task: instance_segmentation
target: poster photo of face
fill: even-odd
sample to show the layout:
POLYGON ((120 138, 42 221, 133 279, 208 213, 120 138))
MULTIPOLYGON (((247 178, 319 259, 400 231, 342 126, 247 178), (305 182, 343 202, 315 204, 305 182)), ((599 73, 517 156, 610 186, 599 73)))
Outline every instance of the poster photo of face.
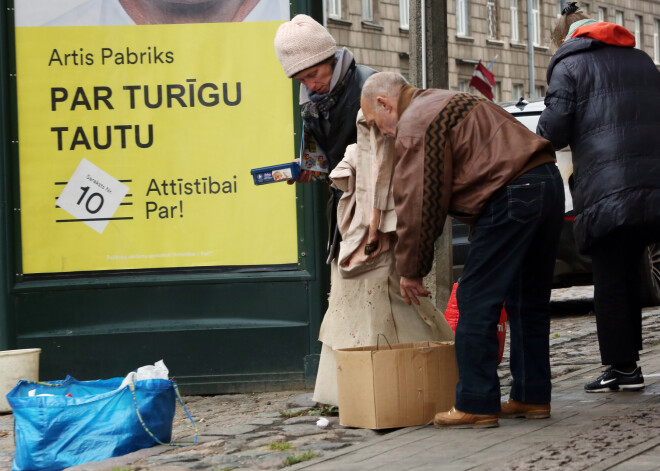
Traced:
POLYGON ((134 25, 172 24, 277 21, 289 20, 289 5, 287 0, 57 0, 15 0, 16 26, 111 26, 134 25))

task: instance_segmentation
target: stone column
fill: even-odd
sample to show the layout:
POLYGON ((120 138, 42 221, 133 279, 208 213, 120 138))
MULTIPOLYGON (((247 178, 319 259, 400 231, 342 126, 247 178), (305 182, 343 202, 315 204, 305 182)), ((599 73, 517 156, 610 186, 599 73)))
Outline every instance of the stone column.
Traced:
MULTIPOLYGON (((422 20, 422 0, 410 0, 410 76, 412 84, 417 87, 422 87, 424 74, 423 67, 426 66, 426 88, 448 88, 448 52, 447 29, 447 9, 446 0, 425 0, 424 22, 422 20), (423 58, 423 47, 426 51, 425 58, 425 65, 423 58), (422 23, 424 23, 425 31, 422 31, 422 23), (421 34, 425 34, 425 43, 421 34)), ((452 238, 451 219, 447 217, 442 236, 436 241, 434 265, 425 281, 433 296, 436 306, 444 311, 448 302, 453 282, 452 238)))

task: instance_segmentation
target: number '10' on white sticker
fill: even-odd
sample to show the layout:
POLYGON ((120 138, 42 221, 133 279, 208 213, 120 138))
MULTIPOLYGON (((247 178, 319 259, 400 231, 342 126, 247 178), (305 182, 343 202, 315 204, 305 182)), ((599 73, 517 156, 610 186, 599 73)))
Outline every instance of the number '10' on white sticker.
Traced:
POLYGON ((56 222, 82 222, 100 234, 104 231, 110 221, 132 219, 132 217, 118 217, 114 215, 129 190, 128 186, 87 160, 83 158, 80 163, 66 184, 64 189, 57 200, 57 206, 68 212, 74 219, 57 218, 56 222))

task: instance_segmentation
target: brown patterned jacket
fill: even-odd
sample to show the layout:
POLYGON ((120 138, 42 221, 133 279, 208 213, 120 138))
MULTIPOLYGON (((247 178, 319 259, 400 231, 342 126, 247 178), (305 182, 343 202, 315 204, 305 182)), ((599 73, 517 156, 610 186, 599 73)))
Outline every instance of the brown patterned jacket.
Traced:
POLYGON ((408 277, 423 277, 430 271, 433 259, 434 242, 441 234, 447 214, 467 223, 474 224, 488 201, 494 194, 528 170, 555 160, 554 150, 550 142, 531 132, 501 107, 485 99, 466 93, 436 89, 421 90, 407 85, 402 91, 398 103, 399 120, 396 137, 396 159, 393 184, 397 218, 396 268, 400 275, 408 277))

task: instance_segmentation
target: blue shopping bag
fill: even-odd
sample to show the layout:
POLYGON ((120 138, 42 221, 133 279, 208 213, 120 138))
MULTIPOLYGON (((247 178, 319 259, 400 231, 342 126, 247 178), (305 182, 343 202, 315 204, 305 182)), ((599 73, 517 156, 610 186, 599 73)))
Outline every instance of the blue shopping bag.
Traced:
POLYGON ((155 379, 137 381, 120 388, 123 378, 91 381, 80 381, 68 376, 64 380, 46 383, 22 380, 7 395, 7 399, 13 410, 16 447, 12 471, 58 471, 68 467, 93 461, 100 461, 159 444, 182 446, 170 443, 177 397, 194 426, 195 436, 193 444, 197 441, 197 429, 180 396, 176 384, 171 380, 155 379))

